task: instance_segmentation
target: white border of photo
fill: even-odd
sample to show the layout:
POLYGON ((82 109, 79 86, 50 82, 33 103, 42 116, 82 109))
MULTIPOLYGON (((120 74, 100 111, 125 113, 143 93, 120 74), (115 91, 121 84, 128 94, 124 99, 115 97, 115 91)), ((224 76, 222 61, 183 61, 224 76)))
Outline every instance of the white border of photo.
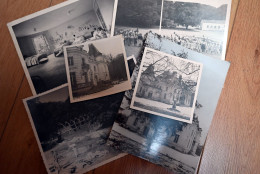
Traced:
POLYGON ((129 90, 132 88, 128 65, 125 49, 122 35, 117 35, 119 36, 115 36, 103 39, 92 41, 86 42, 82 44, 73 45, 64 47, 65 66, 66 68, 67 77, 69 90, 70 100, 71 103, 83 101, 93 99, 110 95, 125 91, 129 90), (66 49, 71 47, 87 45, 91 43, 98 43, 111 40, 114 40, 117 39, 121 42, 121 50, 124 56, 125 67, 126 71, 127 79, 123 84, 120 84, 116 85, 114 90, 106 89, 106 90, 91 94, 87 94, 83 96, 79 97, 77 97, 73 96, 73 92, 71 82, 70 74, 70 70, 68 62, 68 58, 67 51, 66 49))
POLYGON ((145 112, 159 116, 165 117, 167 118, 176 120, 184 122, 189 123, 191 124, 193 119, 193 114, 195 109, 195 105, 198 93, 201 77, 202 74, 203 64, 198 62, 193 61, 186 59, 180 58, 166 53, 159 51, 146 47, 145 48, 141 63, 137 78, 135 87, 132 100, 131 101, 130 108, 144 112, 145 112), (143 70, 144 61, 147 51, 151 51, 161 54, 159 55, 164 55, 174 59, 181 59, 182 61, 189 62, 196 64, 198 64, 201 68, 200 67, 198 78, 196 87, 195 91, 195 95, 194 97, 190 115, 189 116, 190 119, 189 120, 180 118, 178 118, 178 116, 167 115, 159 112, 156 112, 139 107, 135 106, 134 105, 135 100, 137 91, 139 84, 140 78, 143 70))
MULTIPOLYGON (((49 169, 49 165, 42 148, 40 140, 38 136, 38 134, 35 126, 32 117, 30 110, 27 104, 27 101, 46 95, 61 89, 69 86, 66 84, 65 84, 58 87, 52 89, 48 91, 42 93, 38 95, 30 97, 23 99, 23 103, 25 107, 30 123, 33 130, 34 135, 36 139, 43 161, 45 165, 46 170, 48 174, 52 174, 49 169)), ((83 173, 90 171, 103 165, 120 158, 128 154, 126 153, 120 153, 120 154, 107 160, 100 163, 96 165, 89 167, 91 168, 86 168, 86 169, 83 173)))

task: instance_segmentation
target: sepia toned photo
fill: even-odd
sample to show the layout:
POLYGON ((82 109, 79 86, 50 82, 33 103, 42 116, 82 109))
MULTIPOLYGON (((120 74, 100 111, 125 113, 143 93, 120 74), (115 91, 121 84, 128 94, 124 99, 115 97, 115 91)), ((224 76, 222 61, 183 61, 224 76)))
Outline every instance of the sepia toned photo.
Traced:
POLYGON ((201 75, 203 65, 199 63, 191 61, 174 56, 158 51, 151 49, 146 47, 143 56, 142 61, 137 79, 137 81, 132 100, 130 108, 158 115, 169 118, 191 123, 193 118, 193 115, 195 107, 195 103, 198 91, 201 75))
POLYGON ((199 62, 203 64, 203 68, 199 90, 195 105, 195 109, 191 125, 182 121, 171 119, 146 112, 133 109, 130 106, 136 84, 141 61, 141 58, 137 60, 137 64, 131 78, 133 89, 128 91, 126 91, 107 143, 109 145, 115 149, 123 151, 159 165, 177 174, 193 174, 197 173, 198 168, 207 136, 215 111, 221 91, 223 87, 230 63, 222 60, 215 59, 193 51, 179 45, 166 38, 154 33, 149 33, 145 42, 145 46, 147 47, 189 60, 199 62))
POLYGON ((124 91, 131 89, 131 85, 129 71, 123 43, 123 39, 121 35, 100 40, 77 45, 73 46, 69 46, 64 48, 65 52, 65 60, 70 94, 70 98, 71 102, 77 102, 92 99, 109 95, 124 91))
POLYGON ((26 108, 40 151, 48 173, 51 174, 64 174, 75 173, 82 174, 93 169, 126 155, 106 145, 107 140, 117 112, 123 97, 123 93, 121 93, 93 100, 70 104, 69 97, 69 93, 67 85, 62 85, 62 86, 36 96, 24 100, 24 104, 26 108))
POLYGON ((41 93, 59 86, 68 82, 67 81, 63 48, 66 46, 78 44, 88 41, 109 37, 111 33, 112 18, 113 16, 114 0, 71 0, 73 1, 68 1, 30 15, 14 21, 8 24, 9 29, 21 62, 32 91, 34 95, 41 93))
POLYGON ((226 45, 229 23, 230 12, 231 4, 231 0, 216 0, 218 1, 210 0, 164 0, 163 5, 161 28, 160 34, 165 37, 169 39, 182 46, 197 52, 216 58, 220 59, 225 60, 226 45))

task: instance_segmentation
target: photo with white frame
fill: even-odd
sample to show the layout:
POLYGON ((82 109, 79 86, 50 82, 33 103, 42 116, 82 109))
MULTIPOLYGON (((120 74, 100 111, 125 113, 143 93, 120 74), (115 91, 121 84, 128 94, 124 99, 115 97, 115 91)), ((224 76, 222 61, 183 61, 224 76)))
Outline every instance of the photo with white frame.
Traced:
POLYGON ((70 46, 64 47, 66 68, 68 84, 69 84, 70 100, 72 102, 77 102, 102 97, 113 94, 125 91, 131 89, 131 84, 129 70, 122 37, 121 35, 104 39, 88 42, 81 44, 70 46))
POLYGON ((104 137, 108 136, 114 120, 114 114, 110 114, 117 112, 117 105, 119 105, 121 100, 122 95, 115 95, 104 98, 72 104, 69 101, 68 85, 66 84, 35 96, 27 98, 23 100, 33 131, 47 171, 49 174, 58 173, 82 173, 82 174, 126 155, 125 153, 122 153, 109 147, 105 144, 106 140, 104 137), (89 106, 94 106, 107 108, 107 105, 110 105, 109 109, 89 110, 89 106), (60 107, 60 109, 55 111, 53 110, 53 106, 60 107), (103 114, 107 114, 106 119, 102 118, 103 114), (106 102, 114 98, 115 100, 111 102, 106 102), (48 111, 50 113, 42 112, 42 110, 48 111))
POLYGON ((143 56, 136 82, 136 85, 134 91, 133 96, 130 107, 137 110, 157 115, 164 117, 181 121, 189 123, 192 123, 195 108, 195 104, 198 92, 203 66, 202 64, 189 60, 181 58, 171 55, 146 47, 143 56))
POLYGON ((137 1, 115 0, 113 20, 112 31, 113 35, 121 34, 124 36, 127 56, 134 54, 137 58, 141 52, 142 42, 146 33, 150 31, 157 33, 174 41, 178 44, 192 50, 203 54, 209 56, 220 59, 225 60, 226 49, 229 25, 231 6, 231 0, 217 0, 219 1, 211 0, 141 0, 137 1), (173 8, 175 2, 186 5, 185 9, 181 7, 175 8, 181 11, 175 12, 173 8), (191 19, 185 17, 185 14, 190 14, 191 19), (187 30, 185 24, 188 24, 187 30), (144 10, 143 6, 147 7, 144 10), (168 12, 172 13, 169 16, 168 12), (203 16, 198 15, 203 13, 203 16))
POLYGON ((211 0, 164 0, 163 5, 162 15, 162 19, 159 33, 163 36, 168 38, 176 42, 176 43, 194 51, 216 58, 220 59, 225 60, 226 48, 228 33, 230 16, 231 6, 231 0, 217 0, 219 1, 211 0))

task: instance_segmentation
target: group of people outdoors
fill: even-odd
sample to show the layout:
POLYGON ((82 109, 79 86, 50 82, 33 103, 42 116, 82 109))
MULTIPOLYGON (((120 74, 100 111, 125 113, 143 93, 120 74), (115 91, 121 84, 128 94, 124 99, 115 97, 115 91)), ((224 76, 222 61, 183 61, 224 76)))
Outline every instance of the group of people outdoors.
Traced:
POLYGON ((124 44, 127 46, 136 46, 138 47, 142 45, 143 41, 143 36, 140 32, 139 34, 139 29, 137 28, 135 29, 118 29, 115 31, 115 35, 119 35, 122 34, 124 38, 124 44))
POLYGON ((181 36, 177 34, 174 32, 170 37, 168 36, 164 36, 178 44, 189 49, 193 50, 197 52, 204 53, 212 55, 221 55, 222 51, 222 43, 217 42, 207 38, 203 36, 204 37, 186 36, 181 36))

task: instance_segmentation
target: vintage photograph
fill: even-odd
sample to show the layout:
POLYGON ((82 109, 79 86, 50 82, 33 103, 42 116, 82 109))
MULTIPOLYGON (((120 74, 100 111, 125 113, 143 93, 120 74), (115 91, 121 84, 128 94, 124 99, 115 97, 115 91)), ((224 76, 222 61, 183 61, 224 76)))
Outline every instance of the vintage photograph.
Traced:
POLYGON ((230 12, 231 6, 231 0, 168 0, 164 0, 163 5, 161 28, 160 34, 174 41, 178 44, 197 52, 216 58, 220 59, 225 60, 226 45, 229 23, 230 12))
POLYGON ((131 108, 145 112, 189 123, 191 123, 193 119, 193 115, 195 107, 195 103, 199 87, 200 81, 203 65, 199 63, 171 55, 146 47, 143 55, 137 80, 131 104, 131 108))
POLYGON ((115 25, 113 26, 112 31, 115 35, 123 35, 126 52, 127 56, 133 55, 136 57, 138 57, 142 47, 144 36, 147 32, 151 30, 158 33, 159 29, 161 16, 162 0, 115 0, 115 6, 114 11, 116 12, 114 17, 114 21, 113 21, 115 25))
MULTIPOLYGON (((136 110, 130 108, 130 104, 133 96, 134 88, 126 92, 120 107, 118 115, 114 124, 107 143, 109 145, 115 149, 123 151, 162 166, 172 171, 177 174, 195 174, 198 166, 209 128, 223 87, 230 63, 203 55, 183 47, 168 39, 156 34, 149 32, 144 46, 186 59, 202 63, 203 65, 203 69, 200 86, 197 99, 196 98, 195 109, 192 124, 189 124, 181 121, 175 120, 136 110)), ((138 59, 135 69, 131 78, 133 87, 135 87, 141 61, 138 59)))
POLYGON ((114 149, 106 145, 107 140, 117 112, 123 97, 123 93, 113 95, 93 100, 70 104, 67 84, 62 86, 36 96, 23 100, 33 129, 47 170, 49 174, 85 173, 86 172, 125 155, 114 149))
POLYGON ((65 59, 68 82, 69 85, 70 99, 71 102, 77 102, 92 99, 109 95, 124 91, 131 89, 131 85, 129 71, 123 43, 123 39, 121 35, 104 39, 77 45, 72 46, 64 47, 65 53, 65 59))
POLYGON ((14 21, 8 24, 9 29, 21 62, 24 70, 32 91, 34 95, 41 93, 67 83, 63 47, 65 46, 83 43, 87 41, 100 39, 108 37, 111 33, 112 19, 113 16, 114 0, 71 0, 73 1, 68 1, 30 15, 14 21))

